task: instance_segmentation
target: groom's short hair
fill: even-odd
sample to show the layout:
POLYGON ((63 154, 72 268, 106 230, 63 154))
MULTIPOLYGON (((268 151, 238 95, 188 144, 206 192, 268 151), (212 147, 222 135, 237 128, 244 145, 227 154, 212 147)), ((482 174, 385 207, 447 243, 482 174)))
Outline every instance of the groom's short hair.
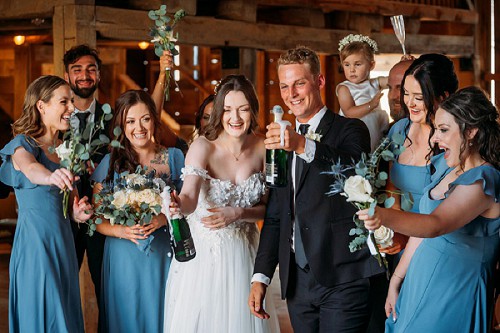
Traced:
POLYGON ((311 72, 314 76, 320 74, 320 61, 318 56, 316 52, 309 48, 305 46, 299 46, 288 50, 281 54, 280 58, 278 60, 277 65, 278 69, 280 65, 296 64, 308 64, 311 72))

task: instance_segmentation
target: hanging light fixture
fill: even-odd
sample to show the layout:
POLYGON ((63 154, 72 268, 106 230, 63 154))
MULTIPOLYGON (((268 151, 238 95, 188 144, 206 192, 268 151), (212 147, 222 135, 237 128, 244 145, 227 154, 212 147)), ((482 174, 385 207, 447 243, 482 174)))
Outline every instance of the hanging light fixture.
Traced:
POLYGON ((14 43, 17 45, 23 45, 25 41, 25 36, 21 35, 18 35, 13 38, 14 43))
POLYGON ((147 49, 149 47, 150 43, 146 41, 142 41, 138 43, 139 48, 143 50, 147 49))

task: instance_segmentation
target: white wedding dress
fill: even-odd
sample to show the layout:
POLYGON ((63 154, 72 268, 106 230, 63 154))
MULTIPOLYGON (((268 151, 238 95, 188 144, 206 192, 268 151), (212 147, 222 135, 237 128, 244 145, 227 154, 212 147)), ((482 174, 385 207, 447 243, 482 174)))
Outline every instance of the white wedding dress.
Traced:
POLYGON ((215 230, 207 228, 200 222, 201 218, 212 214, 206 209, 225 206, 240 207, 250 207, 258 203, 265 190, 263 173, 256 173, 252 175, 241 184, 235 185, 231 181, 216 179, 209 176, 206 170, 187 165, 183 170, 183 176, 196 175, 204 179, 201 189, 196 210, 187 217, 196 250, 196 257, 189 262, 180 262, 173 260, 169 272, 165 297, 165 312, 164 333, 250 333, 279 332, 277 317, 271 299, 267 301, 265 309, 272 317, 268 320, 261 320, 251 314, 247 304, 251 279, 259 238, 259 232, 255 223, 237 221, 224 228, 215 230))

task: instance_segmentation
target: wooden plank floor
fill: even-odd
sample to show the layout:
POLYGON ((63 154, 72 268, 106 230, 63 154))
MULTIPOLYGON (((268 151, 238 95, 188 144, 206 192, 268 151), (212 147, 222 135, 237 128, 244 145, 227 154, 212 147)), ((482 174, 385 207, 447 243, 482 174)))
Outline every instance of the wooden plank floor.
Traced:
MULTIPOLYGON (((8 333, 8 296, 9 274, 8 269, 10 254, 0 254, 0 333, 8 333)), ((279 284, 278 273, 277 271, 270 289, 270 294, 273 298, 275 303, 280 324, 281 333, 292 333, 293 331, 290 324, 285 302, 280 299, 279 292, 279 284)), ((87 331, 87 333, 95 333, 93 332, 87 331)))

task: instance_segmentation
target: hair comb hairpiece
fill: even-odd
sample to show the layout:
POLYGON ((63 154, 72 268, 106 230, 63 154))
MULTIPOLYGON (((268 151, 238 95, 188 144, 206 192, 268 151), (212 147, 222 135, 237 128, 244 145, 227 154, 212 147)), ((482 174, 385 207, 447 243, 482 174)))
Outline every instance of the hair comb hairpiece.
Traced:
POLYGON ((339 45, 338 51, 340 52, 347 45, 353 42, 363 42, 368 44, 373 51, 374 52, 378 52, 378 46, 376 42, 372 39, 367 36, 366 36, 359 34, 350 34, 340 40, 339 45))
POLYGON ((222 80, 218 80, 220 81, 217 81, 217 83, 214 88, 214 95, 216 96, 217 94, 222 80))

